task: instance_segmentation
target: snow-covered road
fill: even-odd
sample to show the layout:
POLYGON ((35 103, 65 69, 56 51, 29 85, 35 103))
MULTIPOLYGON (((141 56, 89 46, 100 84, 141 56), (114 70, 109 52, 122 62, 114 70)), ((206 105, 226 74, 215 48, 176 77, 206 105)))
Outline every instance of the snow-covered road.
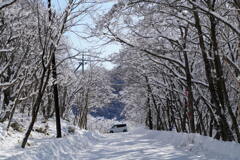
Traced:
POLYGON ((94 145, 94 147, 88 149, 79 154, 78 159, 91 160, 144 160, 197 160, 208 160, 211 158, 204 155, 194 155, 192 152, 177 148, 173 145, 163 142, 159 139, 152 138, 147 135, 146 136, 147 132, 137 133, 136 132, 132 133, 121 133, 109 134, 102 138, 101 138, 99 142, 94 145))
POLYGON ((240 160, 240 145, 233 142, 224 142, 215 140, 209 137, 201 136, 197 134, 188 134, 172 132, 156 131, 152 131, 141 128, 136 128, 126 133, 101 134, 88 131, 79 131, 74 135, 69 135, 60 139, 52 138, 35 140, 31 142, 31 146, 25 149, 21 149, 18 145, 11 147, 5 148, 5 150, 0 151, 0 160, 4 159, 13 160, 240 160))

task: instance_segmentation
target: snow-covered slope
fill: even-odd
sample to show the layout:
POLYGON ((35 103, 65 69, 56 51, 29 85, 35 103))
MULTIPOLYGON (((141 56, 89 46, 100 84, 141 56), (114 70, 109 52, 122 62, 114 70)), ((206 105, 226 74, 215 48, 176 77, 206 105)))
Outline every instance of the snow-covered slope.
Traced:
POLYGON ((42 139, 44 140, 37 142, 40 144, 39 145, 31 147, 31 148, 24 149, 16 148, 16 151, 13 152, 18 154, 14 154, 14 155, 7 158, 5 159, 12 160, 55 160, 60 159, 65 160, 78 159, 78 154, 82 152, 87 148, 91 147, 98 142, 99 138, 100 138, 99 135, 93 133, 88 131, 82 131, 80 132, 79 132, 75 135, 69 136, 59 139, 42 139))
POLYGON ((75 135, 67 135, 63 138, 59 139, 52 137, 34 140, 31 146, 25 149, 21 149, 19 145, 11 146, 7 146, 7 142, 8 138, 4 139, 0 147, 0 159, 17 160, 44 160, 48 159, 71 160, 103 160, 107 159, 112 160, 139 160, 137 159, 165 160, 173 159, 182 160, 240 160, 240 144, 232 142, 221 142, 208 137, 201 136, 197 134, 189 134, 160 131, 151 131, 140 127, 138 128, 130 128, 130 131, 126 133, 102 134, 101 133, 81 130, 76 130, 75 135))
POLYGON ((202 136, 198 134, 194 134, 180 133, 164 131, 152 131, 140 128, 135 130, 130 134, 139 134, 141 135, 141 139, 149 140, 153 140, 153 144, 156 143, 160 144, 163 146, 168 146, 168 145, 173 147, 177 150, 176 151, 180 150, 184 152, 185 153, 195 155, 191 158, 185 158, 188 159, 194 159, 198 160, 202 159, 227 160, 239 160, 240 158, 240 144, 233 142, 225 142, 216 140, 210 137, 202 136))

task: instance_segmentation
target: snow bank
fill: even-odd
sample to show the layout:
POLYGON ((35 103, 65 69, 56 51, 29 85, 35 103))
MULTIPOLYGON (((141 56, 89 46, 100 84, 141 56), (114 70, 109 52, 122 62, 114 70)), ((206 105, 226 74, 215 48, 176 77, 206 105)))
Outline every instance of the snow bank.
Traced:
MULTIPOLYGON (((32 131, 25 149, 21 149, 21 143, 24 136, 25 132, 19 132, 15 131, 10 127, 8 132, 6 131, 7 121, 3 123, 0 123, 0 160, 4 159, 15 160, 31 160, 35 159, 39 160, 56 159, 74 159, 75 155, 83 150, 96 143, 101 137, 97 132, 92 132, 84 130, 79 130, 78 126, 74 126, 69 122, 62 120, 62 132, 63 138, 59 139, 55 138, 56 133, 55 120, 50 118, 49 121, 45 122, 40 118, 35 124, 33 131, 32 131), (47 134, 36 132, 38 131, 35 130, 39 128, 43 129, 47 128, 47 134), (68 127, 75 128, 75 132, 76 133, 72 134, 68 132, 68 127), (64 157, 59 158, 60 155, 64 157)), ((29 121, 28 117, 23 119, 22 120, 21 115, 17 115, 12 121, 17 121, 27 129, 29 121)))
POLYGON ((8 160, 31 160, 36 159, 40 160, 55 159, 69 159, 67 160, 76 159, 78 154, 79 153, 80 153, 85 149, 96 143, 101 136, 95 133, 87 131, 77 131, 77 134, 68 136, 58 139, 54 138, 48 139, 43 140, 39 145, 34 146, 30 146, 30 148, 23 149, 19 148, 19 154, 13 156, 8 158, 8 160))
MULTIPOLYGON (((149 138, 158 140, 159 142, 167 144, 170 144, 178 148, 182 148, 182 149, 190 151, 194 153, 197 153, 204 152, 205 155, 218 155, 220 159, 224 159, 229 160, 230 157, 230 159, 239 160, 240 154, 240 144, 239 144, 235 142, 227 142, 219 141, 210 137, 204 136, 202 136, 198 134, 193 134, 181 133, 165 131, 151 131, 149 130, 142 138, 141 136, 142 139, 146 138, 149 139, 149 138)), ((134 130, 131 134, 136 134, 146 132, 146 129, 140 128, 134 130)))

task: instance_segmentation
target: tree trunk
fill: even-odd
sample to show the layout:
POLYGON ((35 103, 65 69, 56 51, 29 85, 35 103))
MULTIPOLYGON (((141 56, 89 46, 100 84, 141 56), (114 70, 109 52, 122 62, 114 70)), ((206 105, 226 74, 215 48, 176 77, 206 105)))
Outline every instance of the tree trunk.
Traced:
POLYGON ((53 53, 52 64, 52 74, 54 81, 53 87, 54 101, 55 110, 56 124, 57 138, 63 137, 61 135, 61 126, 60 115, 59 102, 58 93, 57 78, 56 66, 55 57, 55 53, 53 53))
POLYGON ((226 119, 225 115, 223 115, 222 110, 219 103, 219 97, 217 96, 214 84, 213 78, 211 74, 212 72, 212 68, 209 61, 204 42, 203 34, 202 29, 200 24, 200 20, 196 7, 193 7, 193 11, 195 22, 195 26, 198 32, 199 43, 203 58, 205 66, 205 71, 209 86, 210 94, 211 92, 211 97, 215 106, 216 115, 218 116, 219 124, 221 131, 220 130, 221 134, 222 140, 226 141, 230 141, 233 140, 233 136, 230 130, 229 125, 226 119))
POLYGON ((190 123, 190 131, 191 133, 195 133, 195 127, 194 116, 193 99, 192 82, 192 78, 190 69, 189 64, 188 56, 186 51, 184 51, 186 49, 187 37, 188 33, 188 29, 186 26, 184 29, 180 28, 181 29, 181 33, 184 40, 183 46, 183 53, 185 65, 185 71, 187 86, 186 91, 186 95, 188 99, 187 105, 188 109, 188 116, 190 123))
MULTIPOLYGON (((57 72, 55 56, 56 46, 55 48, 54 44, 51 44, 50 51, 51 53, 52 51, 52 76, 54 81, 53 88, 54 100, 55 112, 56 122, 56 126, 57 138, 58 138, 62 137, 61 132, 61 122, 60 117, 59 100, 58 94, 57 77, 57 72)), ((49 22, 51 22, 51 18, 52 14, 51 9, 51 0, 48 0, 48 4, 49 18, 49 22)))
POLYGON ((35 102, 33 106, 32 117, 32 119, 29 126, 22 143, 21 147, 24 148, 25 148, 25 146, 32 130, 35 122, 37 118, 37 115, 39 110, 43 95, 44 95, 45 89, 47 85, 49 80, 50 70, 48 67, 47 71, 48 69, 47 73, 46 78, 45 77, 46 69, 47 68, 44 68, 41 76, 41 81, 40 81, 38 94, 35 102), (45 79, 45 80, 44 82, 44 77, 45 79))
POLYGON ((150 100, 150 95, 152 95, 151 91, 151 87, 150 87, 148 78, 149 77, 145 76, 144 75, 147 87, 147 103, 146 101, 147 105, 148 112, 147 116, 147 120, 149 129, 153 130, 151 129, 153 129, 152 114, 150 100))

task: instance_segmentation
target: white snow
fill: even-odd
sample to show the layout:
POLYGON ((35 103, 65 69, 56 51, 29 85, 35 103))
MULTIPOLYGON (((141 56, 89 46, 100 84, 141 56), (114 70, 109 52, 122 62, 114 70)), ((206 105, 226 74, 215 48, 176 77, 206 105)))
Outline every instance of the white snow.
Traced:
MULTIPOLYGON (((0 53, 3 52, 10 52, 14 50, 14 48, 9 48, 11 49, 0 49, 0 53)), ((0 6, 1 8, 1 3, 0 6)))
MULTIPOLYGON (((6 159, 11 160, 44 160, 48 159, 67 160, 107 160, 105 159, 114 160, 137 160, 141 159, 152 160, 225 160, 238 160, 240 156, 240 144, 232 142, 224 142, 215 140, 209 137, 201 136, 197 134, 190 134, 161 131, 153 131, 142 128, 144 127, 133 128, 129 128, 130 131, 126 133, 116 133, 112 134, 81 130, 76 130, 75 135, 66 134, 66 129, 67 125, 64 121, 63 126, 64 137, 60 139, 53 138, 52 132, 49 137, 44 137, 39 133, 33 132, 32 138, 30 140, 30 146, 28 146, 24 149, 20 148, 20 134, 13 134, 13 131, 10 135, 3 131, 0 123, 0 160, 6 159)), ((53 122, 49 123, 52 128, 53 122)))

